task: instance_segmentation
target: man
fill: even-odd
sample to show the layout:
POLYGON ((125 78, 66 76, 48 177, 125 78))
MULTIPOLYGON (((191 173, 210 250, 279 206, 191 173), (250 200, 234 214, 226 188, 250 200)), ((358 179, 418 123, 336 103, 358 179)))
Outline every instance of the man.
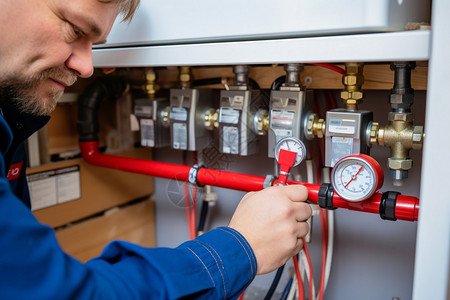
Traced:
POLYGON ((241 201, 228 226, 215 229, 174 249, 162 248, 143 248, 126 242, 112 242, 99 257, 83 264, 62 252, 51 229, 38 223, 29 210, 29 195, 25 177, 25 156, 23 141, 46 123, 65 87, 74 83, 78 77, 90 77, 93 72, 91 49, 93 44, 104 42, 119 12, 127 20, 131 18, 140 0, 1 0, 0 26, 0 153, 0 299, 142 299, 176 299, 184 297, 210 299, 237 298, 256 275, 271 272, 283 264, 303 247, 301 239, 309 229, 305 221, 312 213, 306 202, 307 192, 303 186, 273 187, 260 192, 247 194, 241 201), (20 173, 8 172, 13 165, 20 173))

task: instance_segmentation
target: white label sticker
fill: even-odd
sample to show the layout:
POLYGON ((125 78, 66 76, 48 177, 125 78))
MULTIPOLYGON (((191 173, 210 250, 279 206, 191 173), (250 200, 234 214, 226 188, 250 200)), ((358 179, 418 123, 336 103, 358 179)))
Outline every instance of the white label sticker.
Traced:
POLYGON ((176 149, 181 149, 186 150, 187 148, 187 128, 185 123, 174 123, 173 126, 173 148, 176 149))
POLYGON ((220 108, 219 122, 221 123, 238 124, 239 120, 240 110, 235 109, 231 108, 222 108, 224 107, 220 108))
POLYGON ((223 150, 222 148, 223 153, 232 154, 239 154, 239 135, 238 128, 236 127, 228 126, 224 126, 223 129, 223 150))
POLYGON ((152 117, 152 113, 153 107, 150 105, 136 105, 134 109, 135 116, 136 115, 140 117, 146 117, 150 118, 152 117))
POLYGON ((187 121, 187 119, 188 113, 186 108, 182 107, 171 107, 170 115, 170 119, 172 120, 183 121, 187 121))
POLYGON ((335 133, 348 134, 355 134, 356 130, 355 125, 356 127, 356 122, 355 120, 347 119, 330 119, 329 124, 329 132, 335 133))
POLYGON ((141 144, 142 146, 153 147, 155 146, 154 129, 154 121, 150 119, 142 119, 140 120, 141 140, 141 144))
POLYGON ((31 174, 27 176, 28 184, 31 198, 32 210, 40 209, 54 205, 78 199, 81 197, 80 176, 80 169, 78 165, 69 167, 57 169, 31 174))
POLYGON ((295 117, 295 113, 291 111, 279 110, 272 110, 271 113, 271 128, 278 128, 292 130, 294 117, 295 117))
POLYGON ((331 167, 335 167, 333 166, 342 158, 349 155, 353 154, 353 138, 339 137, 332 137, 331 154, 331 167))

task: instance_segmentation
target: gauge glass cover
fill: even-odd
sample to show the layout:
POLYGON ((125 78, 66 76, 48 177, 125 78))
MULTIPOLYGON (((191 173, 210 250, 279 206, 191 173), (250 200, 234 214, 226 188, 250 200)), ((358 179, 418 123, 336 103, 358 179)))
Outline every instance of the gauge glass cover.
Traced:
POLYGON ((295 161, 294 166, 296 166, 302 162, 306 156, 306 147, 302 141, 297 138, 293 137, 287 137, 282 139, 277 143, 277 144, 275 148, 275 158, 278 162, 279 153, 281 149, 292 151, 297 153, 295 161))
POLYGON ((360 157, 352 157, 350 156, 339 161, 332 170, 332 184, 335 192, 342 198, 349 201, 362 201, 373 195, 378 185, 378 178, 374 168, 369 162, 360 157))

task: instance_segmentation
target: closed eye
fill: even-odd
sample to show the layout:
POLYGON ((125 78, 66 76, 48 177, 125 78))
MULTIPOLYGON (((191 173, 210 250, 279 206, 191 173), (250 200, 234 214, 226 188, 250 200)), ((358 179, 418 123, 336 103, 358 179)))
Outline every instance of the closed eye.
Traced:
POLYGON ((81 29, 76 26, 72 24, 72 26, 73 32, 75 37, 76 35, 76 38, 80 38, 86 35, 81 29))

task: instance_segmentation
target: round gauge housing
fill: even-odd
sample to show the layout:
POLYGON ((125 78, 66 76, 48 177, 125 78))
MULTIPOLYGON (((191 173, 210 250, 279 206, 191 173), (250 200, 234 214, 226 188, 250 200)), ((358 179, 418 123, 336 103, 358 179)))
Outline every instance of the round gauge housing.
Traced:
POLYGON ((280 150, 282 149, 294 152, 296 152, 296 157, 295 162, 293 166, 297 166, 299 164, 305 159, 306 155, 306 147, 304 143, 299 139, 295 137, 285 137, 280 140, 275 147, 275 158, 278 162, 279 154, 280 150))
POLYGON ((331 178, 331 183, 335 192, 342 198, 348 201, 352 201, 356 202, 365 200, 369 198, 378 190, 382 187, 384 178, 383 171, 377 161, 368 155, 360 154, 355 154, 343 158, 336 163, 332 171, 331 178))

